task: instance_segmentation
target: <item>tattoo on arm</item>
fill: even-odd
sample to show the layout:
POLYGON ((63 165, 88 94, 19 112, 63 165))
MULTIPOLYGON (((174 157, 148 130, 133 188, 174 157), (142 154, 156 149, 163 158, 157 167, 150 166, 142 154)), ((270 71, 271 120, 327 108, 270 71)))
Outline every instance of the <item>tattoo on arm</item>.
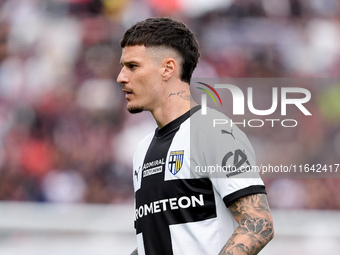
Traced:
POLYGON ((241 198, 233 202, 229 207, 230 210, 235 219, 239 224, 235 231, 221 251, 218 255, 239 255, 237 254, 252 255, 257 254, 273 237, 274 233, 272 219, 271 215, 265 194, 255 194, 241 198))

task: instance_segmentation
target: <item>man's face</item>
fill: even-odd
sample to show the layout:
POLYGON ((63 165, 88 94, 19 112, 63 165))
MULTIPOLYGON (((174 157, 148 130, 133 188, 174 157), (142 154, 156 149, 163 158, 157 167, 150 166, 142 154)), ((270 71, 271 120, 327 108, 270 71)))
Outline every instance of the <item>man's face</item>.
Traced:
POLYGON ((122 84, 122 90, 126 93, 125 96, 128 102, 127 108, 130 113, 137 113, 146 110, 152 111, 156 107, 157 101, 161 99, 162 81, 161 71, 162 73, 161 61, 157 61, 152 56, 149 49, 144 46, 140 46, 127 46, 122 49, 121 61, 122 68, 117 78, 118 83, 122 84))

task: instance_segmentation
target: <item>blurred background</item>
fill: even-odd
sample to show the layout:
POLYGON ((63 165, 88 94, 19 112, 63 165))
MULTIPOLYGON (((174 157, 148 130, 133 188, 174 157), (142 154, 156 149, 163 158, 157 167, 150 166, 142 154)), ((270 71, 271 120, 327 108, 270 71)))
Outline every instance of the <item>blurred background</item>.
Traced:
MULTIPOLYGON (((340 74, 340 0, 127 0, 0 0, 0 253, 5 255, 76 254, 129 254, 135 247, 133 221, 132 156, 138 141, 155 128, 155 123, 148 112, 132 116, 127 112, 123 92, 115 80, 120 70, 119 62, 121 51, 119 42, 125 30, 138 21, 152 16, 170 16, 185 22, 196 34, 200 43, 202 56, 194 77, 214 78, 219 77, 244 78, 310 78, 335 81, 326 83, 320 82, 304 85, 313 95, 307 107, 313 114, 295 129, 274 131, 266 129, 245 130, 254 145, 260 163, 277 163, 284 159, 286 163, 333 164, 340 163, 340 82, 336 81, 340 74)), ((336 253, 340 248, 340 178, 271 178, 265 179, 270 205, 273 210, 277 236, 261 254, 317 254, 336 253)), ((271 98, 263 97, 264 102, 271 103, 271 98)))

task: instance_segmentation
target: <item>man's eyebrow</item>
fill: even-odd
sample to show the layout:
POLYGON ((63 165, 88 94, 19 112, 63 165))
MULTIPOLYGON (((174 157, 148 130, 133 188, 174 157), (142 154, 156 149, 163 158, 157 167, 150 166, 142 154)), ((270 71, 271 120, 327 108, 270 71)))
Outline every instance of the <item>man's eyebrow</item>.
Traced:
POLYGON ((133 64, 138 64, 138 61, 132 60, 130 61, 120 61, 121 66, 133 64))

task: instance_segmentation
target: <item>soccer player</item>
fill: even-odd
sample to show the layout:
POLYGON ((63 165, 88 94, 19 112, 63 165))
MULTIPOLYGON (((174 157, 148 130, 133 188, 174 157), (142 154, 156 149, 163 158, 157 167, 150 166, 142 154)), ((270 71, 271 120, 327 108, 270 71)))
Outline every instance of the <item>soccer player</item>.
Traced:
MULTIPOLYGON (((206 174, 196 176, 191 173, 190 167, 223 164, 227 166, 227 162, 241 162, 243 166, 255 165, 254 152, 245 134, 236 127, 226 130, 210 128, 200 122, 200 107, 191 99, 189 87, 192 73, 196 66, 200 55, 198 42, 191 30, 181 22, 168 18, 149 18, 134 25, 126 31, 121 41, 122 53, 120 62, 122 67, 117 80, 121 85, 127 101, 127 110, 132 113, 147 111, 151 112, 157 124, 156 130, 140 142, 135 153, 133 161, 135 201, 135 224, 137 240, 137 249, 131 254, 162 255, 174 255, 193 254, 197 255, 256 254, 274 237, 272 217, 268 206, 264 184, 260 178, 241 178, 244 173, 236 171, 234 176, 216 177, 206 174)), ((209 116, 220 115, 217 111, 209 108, 209 116)), ((239 163, 233 166, 241 167, 239 163)))

